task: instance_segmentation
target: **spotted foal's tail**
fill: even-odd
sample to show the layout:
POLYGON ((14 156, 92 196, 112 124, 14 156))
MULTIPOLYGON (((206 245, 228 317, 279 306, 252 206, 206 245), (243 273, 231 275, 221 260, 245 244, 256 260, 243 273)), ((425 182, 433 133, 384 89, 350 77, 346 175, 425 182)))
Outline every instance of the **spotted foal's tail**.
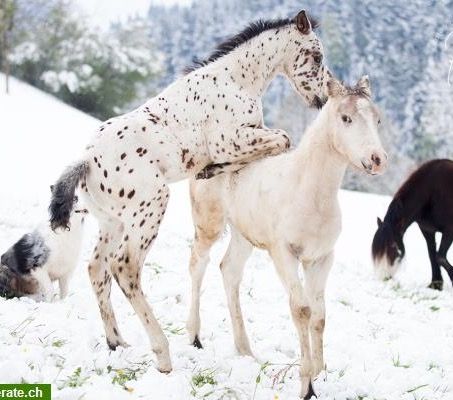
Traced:
POLYGON ((69 229, 69 222, 72 210, 73 211, 75 190, 81 180, 85 178, 88 172, 88 162, 82 161, 66 168, 66 169, 52 188, 51 202, 49 207, 50 219, 50 224, 53 231, 59 228, 69 229))

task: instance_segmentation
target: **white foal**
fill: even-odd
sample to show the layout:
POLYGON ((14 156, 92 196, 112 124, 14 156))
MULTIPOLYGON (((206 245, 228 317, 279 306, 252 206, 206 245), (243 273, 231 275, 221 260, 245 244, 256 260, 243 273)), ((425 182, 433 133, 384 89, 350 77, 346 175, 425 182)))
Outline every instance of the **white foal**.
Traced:
POLYGON ((239 354, 252 355, 244 325, 239 298, 239 288, 245 263, 254 246, 268 251, 288 294, 291 312, 299 336, 302 356, 301 365, 302 388, 301 397, 310 398, 313 393, 312 381, 324 367, 323 352, 323 334, 325 322, 324 292, 327 277, 333 261, 334 246, 341 229, 341 215, 337 196, 347 166, 351 165, 370 174, 380 174, 385 168, 387 157, 381 145, 378 133, 379 115, 372 101, 368 78, 363 76, 353 88, 345 87, 333 79, 328 82, 329 99, 307 131, 297 149, 288 153, 254 162, 238 172, 215 177, 208 181, 191 180, 191 195, 195 234, 190 265, 192 281, 192 302, 187 326, 191 342, 200 347, 199 333, 200 327, 199 307, 201 282, 209 259, 209 250, 224 229, 226 222, 231 226, 232 235, 229 247, 220 267, 222 272, 233 328, 235 344, 239 354), (298 274, 299 262, 303 267, 304 283, 300 281, 298 274))
POLYGON ((142 267, 150 246, 154 242, 167 205, 169 194, 168 183, 194 176, 204 169, 202 176, 211 176, 226 170, 234 170, 255 159, 284 151, 289 145, 288 135, 278 129, 268 129, 263 124, 261 97, 272 79, 278 74, 284 74, 309 105, 319 105, 325 89, 325 83, 328 72, 323 63, 322 46, 303 10, 293 19, 259 22, 251 25, 238 35, 220 45, 214 53, 200 66, 176 81, 156 96, 134 111, 107 121, 100 127, 81 162, 66 170, 56 185, 50 208, 52 228, 66 227, 72 206, 72 195, 80 181, 87 208, 98 220, 100 230, 99 239, 89 265, 90 280, 97 297, 109 347, 113 349, 125 343, 117 325, 110 298, 112 275, 128 299, 145 328, 156 356, 158 369, 163 372, 172 371, 168 342, 143 293, 140 280, 142 267))

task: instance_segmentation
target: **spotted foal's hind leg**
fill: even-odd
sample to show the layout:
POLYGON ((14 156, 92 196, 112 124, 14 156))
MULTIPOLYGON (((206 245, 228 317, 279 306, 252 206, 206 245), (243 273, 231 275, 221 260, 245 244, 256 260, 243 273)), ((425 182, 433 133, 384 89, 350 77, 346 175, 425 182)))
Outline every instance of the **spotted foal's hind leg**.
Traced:
POLYGON ((280 154, 290 147, 290 142, 289 137, 283 130, 262 128, 245 127, 237 130, 235 135, 230 136, 221 135, 221 139, 213 143, 208 141, 208 146, 213 163, 207 166, 197 174, 196 179, 207 179, 220 174, 228 172, 235 172, 241 169, 250 162, 267 156, 280 154))
POLYGON ((103 322, 108 346, 111 350, 115 350, 117 346, 127 346, 127 345, 120 334, 110 298, 111 292, 111 283, 112 277, 109 264, 110 259, 120 242, 122 235, 122 223, 111 221, 106 216, 106 221, 99 221, 100 230, 98 242, 94 250, 93 255, 88 267, 89 274, 92 286, 97 298, 98 304, 103 322))
POLYGON ((155 317, 151 307, 148 303, 143 292, 141 284, 141 273, 144 261, 150 247, 155 239, 168 202, 169 191, 167 185, 162 185, 152 198, 136 210, 132 209, 126 209, 123 214, 124 228, 123 238, 113 259, 111 267, 114 278, 129 301, 144 327, 150 340, 152 349, 156 355, 159 372, 170 372, 172 368, 170 358, 168 341, 155 317))

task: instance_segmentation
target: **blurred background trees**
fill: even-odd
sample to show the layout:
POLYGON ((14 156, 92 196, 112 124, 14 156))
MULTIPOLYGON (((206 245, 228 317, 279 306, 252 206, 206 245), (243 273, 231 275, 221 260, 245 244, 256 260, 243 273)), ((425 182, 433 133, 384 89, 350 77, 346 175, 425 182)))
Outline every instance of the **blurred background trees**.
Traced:
MULTIPOLYGON (((382 177, 371 179, 350 170, 345 181, 345 187, 373 192, 392 193, 413 166, 434 157, 453 157, 453 88, 447 80, 453 53, 448 54, 445 41, 453 30, 453 0, 385 0, 377 1, 349 0, 340 2, 336 0, 250 0, 193 0, 184 6, 153 1, 147 14, 112 23, 106 29, 98 29, 89 19, 74 8, 78 0, 0 0, 0 31, 1 35, 0 56, 4 72, 9 64, 13 75, 55 95, 70 104, 101 119, 129 110, 152 96, 173 81, 193 59, 206 57, 218 42, 242 29, 248 22, 261 18, 275 18, 295 15, 302 6, 320 19, 319 33, 323 41, 328 65, 339 78, 351 84, 365 73, 371 78, 374 97, 383 112, 381 134, 390 157, 389 171, 382 177)), ((265 120, 268 125, 287 129, 296 144, 307 125, 316 114, 305 106, 284 79, 277 79, 271 85, 264 99, 265 120)))
POLYGON ((24 0, 9 0, 15 8, 11 33, 9 53, 2 51, 2 60, 8 59, 15 76, 55 95, 66 102, 101 119, 105 119, 126 110, 128 105, 136 100, 141 87, 156 77, 160 69, 159 52, 153 44, 149 27, 150 23, 147 18, 132 18, 121 24, 114 24, 105 32, 89 25, 89 21, 78 14, 69 0, 36 0, 32 2, 24 0))

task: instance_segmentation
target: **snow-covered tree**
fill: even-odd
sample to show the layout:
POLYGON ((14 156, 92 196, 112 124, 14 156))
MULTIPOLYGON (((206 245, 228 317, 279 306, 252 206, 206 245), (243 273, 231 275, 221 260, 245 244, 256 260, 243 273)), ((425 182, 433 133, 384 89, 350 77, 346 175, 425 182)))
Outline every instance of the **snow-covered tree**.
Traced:
MULTIPOLYGON (((32 15, 34 10, 24 0, 19 0, 19 13, 22 17, 30 15, 29 24, 20 29, 23 22, 19 20, 15 46, 12 50, 9 58, 16 76, 50 92, 72 105, 97 117, 104 119, 124 111, 129 105, 138 99, 141 86, 156 77, 161 67, 161 58, 150 36, 150 23, 148 19, 132 18, 120 24, 113 25, 105 32, 101 32, 90 26, 74 12, 69 1, 55 1, 44 4, 38 15, 32 15)), ((145 93, 148 98, 150 93, 145 93)))

